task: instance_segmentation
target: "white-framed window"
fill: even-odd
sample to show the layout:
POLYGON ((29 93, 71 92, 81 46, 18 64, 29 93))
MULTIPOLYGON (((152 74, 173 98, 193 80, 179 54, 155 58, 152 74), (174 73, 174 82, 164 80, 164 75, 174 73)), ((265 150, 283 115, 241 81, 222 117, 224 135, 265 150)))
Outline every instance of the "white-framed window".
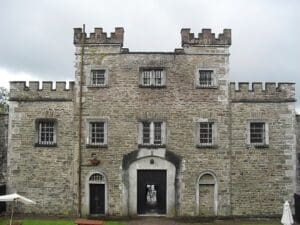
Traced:
POLYGON ((91 78, 91 85, 96 86, 100 86, 105 85, 105 70, 92 70, 91 73, 92 77, 91 78))
POLYGON ((87 147, 96 147, 107 146, 107 121, 103 120, 90 120, 88 121, 87 122, 88 131, 87 138, 87 147))
POLYGON ((268 146, 269 144, 269 127, 267 122, 258 120, 256 121, 249 121, 247 127, 247 132, 248 136, 247 139, 247 143, 248 145, 257 146, 268 146))
POLYGON ((87 81, 89 87, 106 87, 108 84, 108 70, 106 69, 95 66, 91 66, 93 67, 90 67, 90 72, 89 79, 87 81))
POLYGON ((165 86, 165 73, 164 69, 160 68, 142 68, 140 73, 140 85, 143 87, 161 87, 165 86))
POLYGON ((215 88, 217 85, 215 73, 213 69, 199 69, 198 71, 197 69, 196 80, 196 86, 199 88, 215 88))
POLYGON ((37 137, 36 146, 56 146, 57 142, 56 143, 57 123, 55 119, 37 119, 36 122, 36 127, 37 137))
POLYGON ((139 127, 139 144, 145 146, 161 146, 166 144, 165 137, 166 127, 165 122, 159 121, 141 121, 139 127))
POLYGON ((217 134, 216 125, 217 124, 213 121, 206 120, 204 121, 197 122, 196 131, 196 145, 199 147, 212 147, 216 146, 217 134))

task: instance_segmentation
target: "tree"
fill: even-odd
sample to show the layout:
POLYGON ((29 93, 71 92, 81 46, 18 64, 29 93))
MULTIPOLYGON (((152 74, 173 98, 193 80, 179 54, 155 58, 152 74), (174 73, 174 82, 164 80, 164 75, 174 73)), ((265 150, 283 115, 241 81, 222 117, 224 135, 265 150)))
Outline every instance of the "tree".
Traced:
POLYGON ((9 93, 7 89, 3 87, 0 87, 0 113, 4 113, 8 112, 9 105, 8 104, 9 93))

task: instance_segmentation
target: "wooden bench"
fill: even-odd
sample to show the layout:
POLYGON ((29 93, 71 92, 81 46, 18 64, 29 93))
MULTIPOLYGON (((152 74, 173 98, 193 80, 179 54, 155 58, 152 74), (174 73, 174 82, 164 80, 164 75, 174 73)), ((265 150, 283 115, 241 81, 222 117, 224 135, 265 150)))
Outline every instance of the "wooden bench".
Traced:
POLYGON ((76 219, 75 222, 75 224, 80 225, 104 225, 103 221, 97 220, 80 219, 76 219))

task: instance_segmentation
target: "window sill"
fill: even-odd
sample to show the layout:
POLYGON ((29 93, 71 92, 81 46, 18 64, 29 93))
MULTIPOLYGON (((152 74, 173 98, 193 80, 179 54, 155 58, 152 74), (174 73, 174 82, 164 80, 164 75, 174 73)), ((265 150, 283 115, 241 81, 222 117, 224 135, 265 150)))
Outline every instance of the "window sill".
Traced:
POLYGON ((106 144, 96 144, 98 145, 94 144, 86 144, 86 148, 108 148, 108 145, 106 144))
POLYGON ((95 89, 102 88, 108 88, 110 87, 106 84, 104 85, 88 85, 87 88, 95 89))
POLYGON ((166 88, 166 85, 158 85, 160 86, 152 85, 144 85, 140 84, 139 87, 142 88, 150 88, 157 89, 166 88))
POLYGON ((269 148, 269 145, 265 144, 248 144, 248 148, 269 148))
POLYGON ((197 84, 196 89, 218 89, 218 86, 202 86, 198 85, 197 84))
POLYGON ((139 144, 138 147, 141 148, 164 148, 167 146, 164 144, 159 144, 161 145, 155 144, 139 144))
POLYGON ((35 145, 33 146, 38 147, 57 147, 57 144, 56 143, 52 144, 47 144, 35 143, 35 145))
POLYGON ((197 144, 196 147, 199 148, 203 148, 201 149, 206 148, 215 149, 219 147, 215 144, 209 145, 203 145, 197 144))

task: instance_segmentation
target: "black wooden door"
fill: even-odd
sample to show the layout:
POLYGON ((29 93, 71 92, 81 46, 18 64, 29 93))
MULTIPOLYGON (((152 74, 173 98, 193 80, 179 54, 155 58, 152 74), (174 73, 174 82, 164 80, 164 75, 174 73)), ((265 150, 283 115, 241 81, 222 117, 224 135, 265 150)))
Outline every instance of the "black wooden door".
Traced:
POLYGON ((90 214, 105 214, 105 184, 90 184, 90 214))
MULTIPOLYGON (((0 202, 0 213, 7 211, 6 210, 6 203, 4 202, 0 202)), ((6 185, 0 185, 0 195, 5 195, 6 193, 6 185)))
POLYGON ((166 170, 138 170, 137 179, 137 213, 140 214, 154 213, 161 214, 166 214, 166 170))

